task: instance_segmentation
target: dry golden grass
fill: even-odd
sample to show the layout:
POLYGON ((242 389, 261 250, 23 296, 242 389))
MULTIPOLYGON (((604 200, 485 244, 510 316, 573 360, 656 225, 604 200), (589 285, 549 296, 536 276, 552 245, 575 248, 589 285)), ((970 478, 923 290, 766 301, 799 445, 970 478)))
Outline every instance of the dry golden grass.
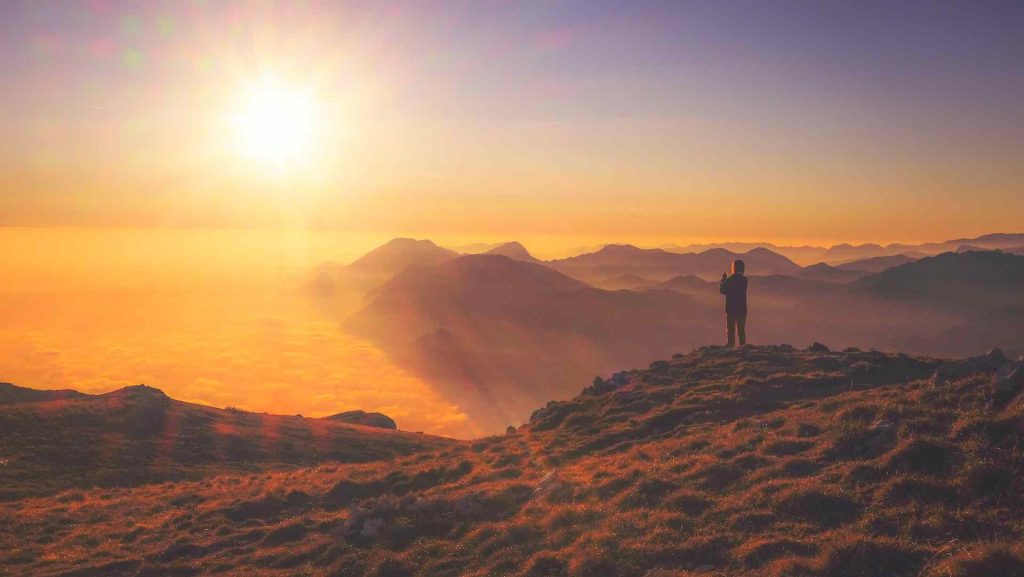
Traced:
POLYGON ((445 446, 376 463, 336 464, 286 471, 226 474, 197 480, 122 488, 80 489, 0 504, 0 565, 9 575, 78 576, 236 575, 394 577, 420 576, 613 577, 664 577, 740 575, 862 577, 1024 576, 1024 480, 1024 394, 995 390, 988 358, 963 365, 950 382, 930 378, 942 361, 872 352, 814 353, 778 347, 757 347, 736 351, 710 347, 607 380, 598 380, 578 398, 546 406, 514 434, 445 446))

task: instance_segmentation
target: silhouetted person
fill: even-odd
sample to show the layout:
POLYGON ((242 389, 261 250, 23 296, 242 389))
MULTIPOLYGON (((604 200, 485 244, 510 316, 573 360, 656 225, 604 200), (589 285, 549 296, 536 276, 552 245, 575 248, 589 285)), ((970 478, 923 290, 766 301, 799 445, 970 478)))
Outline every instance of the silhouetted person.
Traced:
POLYGON ((732 264, 731 276, 723 273, 720 285, 720 293, 726 296, 727 330, 728 346, 735 346, 735 338, 738 331, 740 347, 745 344, 745 326, 747 314, 746 291, 747 293, 748 279, 744 276, 745 266, 744 261, 736 259, 732 264))

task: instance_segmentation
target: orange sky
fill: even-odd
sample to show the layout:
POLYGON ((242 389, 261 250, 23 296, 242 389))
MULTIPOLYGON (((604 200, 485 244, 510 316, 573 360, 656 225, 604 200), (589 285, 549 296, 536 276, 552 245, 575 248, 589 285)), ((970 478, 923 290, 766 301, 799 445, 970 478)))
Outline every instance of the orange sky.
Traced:
POLYGON ((415 3, 156 3, 101 1, 77 4, 9 3, 2 8, 0 72, 9 80, 0 98, 6 137, 0 145, 0 226, 317 228, 373 236, 531 238, 598 237, 652 244, 678 240, 751 239, 791 242, 923 241, 1022 229, 1024 165, 1024 87, 1019 74, 1020 33, 995 11, 971 20, 985 32, 966 26, 957 12, 910 2, 881 19, 868 8, 838 15, 828 6, 785 5, 764 13, 758 4, 690 5, 640 2, 630 11, 600 2, 443 4, 445 11, 415 3), (282 170, 241 154, 228 119, 239 112, 242 94, 267 77, 289 90, 309 90, 318 105, 302 162, 282 170))

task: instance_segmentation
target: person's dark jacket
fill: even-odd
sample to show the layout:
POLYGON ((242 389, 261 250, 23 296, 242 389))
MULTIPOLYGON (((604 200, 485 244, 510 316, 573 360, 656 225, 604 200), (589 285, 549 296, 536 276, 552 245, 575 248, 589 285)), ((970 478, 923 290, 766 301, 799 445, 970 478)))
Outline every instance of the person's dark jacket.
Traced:
POLYGON ((726 296, 726 313, 732 315, 747 315, 747 305, 746 298, 748 279, 742 274, 735 274, 721 280, 720 287, 720 293, 726 296))

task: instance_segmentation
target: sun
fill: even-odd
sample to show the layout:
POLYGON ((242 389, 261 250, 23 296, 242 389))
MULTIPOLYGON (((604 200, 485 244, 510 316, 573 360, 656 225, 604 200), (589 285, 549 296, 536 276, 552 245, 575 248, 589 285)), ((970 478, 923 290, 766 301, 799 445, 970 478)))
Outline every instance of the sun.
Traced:
POLYGON ((312 90, 299 87, 290 87, 269 79, 248 88, 243 92, 236 109, 230 116, 238 149, 247 158, 279 168, 306 164, 312 151, 315 130, 317 125, 318 107, 312 90))

